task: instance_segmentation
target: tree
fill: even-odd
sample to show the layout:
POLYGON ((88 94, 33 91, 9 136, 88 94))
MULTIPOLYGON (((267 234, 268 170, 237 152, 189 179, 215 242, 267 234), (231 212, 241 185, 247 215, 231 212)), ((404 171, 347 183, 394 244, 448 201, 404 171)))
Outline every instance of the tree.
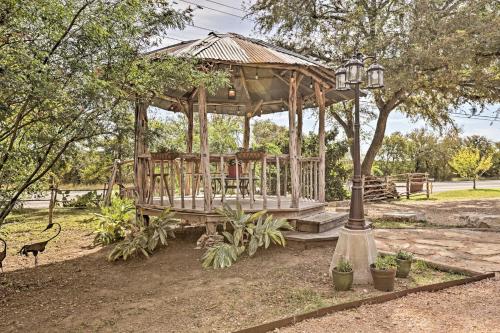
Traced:
MULTIPOLYGON (((325 132, 326 155, 325 158, 326 165, 325 176, 325 184, 326 190, 325 195, 327 201, 340 200, 344 200, 347 195, 345 184, 350 175, 350 168, 346 166, 344 158, 348 151, 348 143, 345 141, 339 141, 335 139, 339 136, 337 127, 325 132)), ((318 156, 319 145, 318 134, 311 132, 309 134, 303 137, 303 142, 302 147, 304 156, 318 156)))
POLYGON ((53 170, 71 148, 88 142, 96 138, 115 135, 119 129, 116 120, 130 113, 130 100, 148 100, 169 88, 189 88, 204 83, 209 91, 213 91, 222 84, 227 84, 226 72, 207 72, 194 61, 166 57, 151 59, 143 53, 156 46, 169 28, 182 28, 191 18, 191 10, 177 11, 168 2, 157 0, 146 1, 108 0, 75 0, 71 1, 53 0, 27 1, 5 0, 0 3, 0 225, 24 193, 38 189, 49 170, 53 170))
MULTIPOLYGON (((357 51, 370 55, 376 55, 379 61, 386 69, 386 85, 384 90, 371 93, 370 97, 376 107, 376 127, 362 165, 362 174, 369 174, 376 155, 382 145, 389 115, 396 109, 413 119, 425 119, 431 126, 440 127, 453 122, 448 112, 449 108, 469 102, 482 104, 498 102, 499 98, 497 88, 499 84, 497 57, 500 53, 496 41, 500 39, 500 19, 498 2, 491 0, 411 1, 400 0, 388 1, 357 0, 353 1, 333 0, 264 0, 252 4, 248 9, 255 20, 257 29, 266 34, 274 33, 273 41, 338 66, 341 60, 357 51)), ((330 113, 343 128, 348 138, 352 138, 352 104, 345 103, 332 107, 330 113)))
POLYGON ((376 162, 377 167, 379 168, 383 175, 387 175, 405 173, 411 171, 412 165, 410 157, 409 159, 410 141, 404 135, 399 132, 395 132, 390 135, 385 137, 381 148, 378 153, 378 158, 376 162))
POLYGON ((288 153, 289 141, 289 135, 288 130, 286 127, 278 125, 274 123, 270 120, 257 120, 253 122, 253 131, 252 129, 254 145, 258 147, 265 147, 266 151, 278 154, 284 154, 288 153))
POLYGON ((491 168, 492 164, 492 156, 490 155, 483 157, 480 156, 480 151, 475 148, 462 148, 454 155, 450 162, 451 167, 455 169, 461 177, 473 180, 473 189, 476 189, 476 182, 477 178, 490 168, 491 168))

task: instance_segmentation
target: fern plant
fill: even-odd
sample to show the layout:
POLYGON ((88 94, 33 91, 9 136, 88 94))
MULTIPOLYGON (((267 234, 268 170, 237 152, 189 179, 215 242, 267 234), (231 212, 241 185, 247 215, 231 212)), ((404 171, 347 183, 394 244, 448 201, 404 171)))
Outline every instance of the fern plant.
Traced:
POLYGON ((267 211, 261 211, 251 214, 245 214, 239 203, 234 211, 227 203, 221 208, 217 210, 219 214, 225 217, 225 222, 230 224, 233 230, 232 234, 226 231, 222 233, 226 241, 214 245, 208 248, 202 259, 202 265, 206 268, 213 267, 213 269, 230 267, 246 250, 249 256, 253 256, 256 252, 258 248, 263 246, 267 249, 271 243, 283 246, 286 244, 285 239, 282 233, 281 229, 291 230, 292 226, 285 219, 274 219, 271 215, 264 217, 267 211))
POLYGON ((126 260, 140 252, 142 254, 148 258, 159 245, 168 246, 167 238, 175 238, 174 230, 175 226, 178 222, 178 220, 174 218, 174 214, 167 209, 158 217, 154 217, 147 223, 141 218, 137 218, 129 225, 125 239, 118 243, 109 255, 107 260, 114 261, 120 259, 126 260))
POLYGON ((96 234, 94 240, 94 245, 108 245, 123 239, 129 224, 130 224, 135 210, 134 206, 131 200, 117 198, 113 198, 109 207, 103 207, 100 214, 95 213, 98 223, 94 232, 96 234))

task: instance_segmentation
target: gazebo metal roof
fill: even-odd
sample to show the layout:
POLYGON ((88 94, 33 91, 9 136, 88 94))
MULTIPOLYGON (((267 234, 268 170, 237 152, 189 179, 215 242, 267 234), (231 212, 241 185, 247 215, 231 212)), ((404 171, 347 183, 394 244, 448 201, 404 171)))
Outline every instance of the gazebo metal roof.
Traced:
MULTIPOLYGON (((288 80, 291 71, 297 71, 301 76, 298 93, 302 100, 304 108, 315 107, 314 81, 319 82, 325 94, 325 106, 344 100, 353 99, 354 91, 346 91, 340 92, 335 90, 334 70, 315 59, 257 39, 246 37, 233 33, 220 34, 212 32, 206 37, 198 40, 183 42, 150 52, 148 56, 154 59, 160 59, 165 55, 177 57, 197 58, 204 62, 209 62, 218 66, 228 68, 232 75, 231 82, 236 89, 238 96, 234 99, 228 99, 227 88, 222 88, 214 94, 207 97, 207 109, 209 113, 217 113, 252 116, 277 112, 286 111, 289 91, 288 80)), ((187 91, 173 90, 165 92, 164 96, 156 98, 153 102, 155 106, 176 112, 182 111, 184 102, 191 98, 197 112, 197 97, 193 90, 187 91)))

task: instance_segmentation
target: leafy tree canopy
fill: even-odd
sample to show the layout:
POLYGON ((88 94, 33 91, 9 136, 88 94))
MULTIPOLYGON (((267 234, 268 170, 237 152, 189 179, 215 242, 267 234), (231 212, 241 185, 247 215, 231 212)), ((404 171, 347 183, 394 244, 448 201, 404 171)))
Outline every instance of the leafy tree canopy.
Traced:
MULTIPOLYGON (((274 41, 329 62, 336 66, 344 59, 357 51, 370 55, 375 55, 386 70, 386 89, 373 92, 372 99, 378 110, 376 128, 369 148, 363 162, 363 174, 369 174, 373 162, 382 143, 389 114, 396 108, 411 118, 423 118, 431 125, 439 127, 452 122, 448 112, 449 108, 469 102, 482 104, 499 102, 498 86, 500 82, 499 69, 500 13, 499 2, 492 0, 451 0, 379 1, 357 0, 352 1, 336 0, 263 0, 252 4, 248 9, 255 20, 257 29, 267 34, 274 33, 274 41)), ((343 127, 348 137, 352 137, 352 105, 347 102, 345 106, 332 109, 333 116, 343 127)))
POLYGON ((182 28, 191 18, 191 10, 178 11, 172 8, 168 2, 157 0, 144 1, 138 0, 49 0, 29 1, 3 0, 0 5, 0 224, 14 207, 18 198, 27 190, 32 190, 46 174, 58 164, 69 149, 107 135, 116 134, 119 124, 129 110, 130 100, 138 99, 148 99, 168 88, 197 86, 203 82, 210 91, 226 82, 226 73, 200 71, 195 61, 167 58, 152 60, 142 54, 158 45, 168 28, 182 28))

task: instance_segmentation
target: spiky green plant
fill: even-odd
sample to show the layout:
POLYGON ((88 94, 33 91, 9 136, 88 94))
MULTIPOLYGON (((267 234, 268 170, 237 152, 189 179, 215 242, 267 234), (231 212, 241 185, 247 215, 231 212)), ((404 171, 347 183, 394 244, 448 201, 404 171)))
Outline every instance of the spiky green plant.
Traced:
POLYGON ((175 226, 178 222, 178 220, 174 218, 174 214, 167 209, 158 217, 153 218, 147 223, 141 218, 137 218, 131 223, 127 229, 127 235, 124 240, 123 240, 116 245, 108 257, 109 261, 114 261, 120 259, 126 260, 140 252, 142 254, 148 258, 159 245, 168 245, 167 238, 175 238, 175 235, 173 231, 175 226))
POLYGON ((413 254, 410 252, 409 252, 399 249, 396 255, 396 259, 403 260, 412 260, 413 258, 413 254))
POLYGON ((395 260, 395 256, 390 255, 382 256, 379 255, 376 259, 375 263, 374 264, 376 269, 381 270, 387 270, 394 269, 398 266, 395 260))
POLYGON ((202 265, 206 268, 212 267, 215 269, 229 267, 237 260, 240 255, 247 251, 249 256, 253 256, 259 247, 263 247, 267 249, 271 243, 283 246, 285 246, 286 242, 281 230, 291 230, 292 226, 285 219, 274 219, 271 214, 265 218, 266 211, 261 211, 251 214, 245 214, 240 204, 238 203, 235 210, 225 203, 222 208, 218 209, 218 213, 225 217, 225 222, 230 224, 233 230, 232 234, 226 231, 222 233, 226 241, 216 244, 208 249, 202 258, 202 265))
POLYGON ((342 257, 339 261, 335 269, 338 272, 351 272, 353 271, 352 264, 346 259, 342 257))

